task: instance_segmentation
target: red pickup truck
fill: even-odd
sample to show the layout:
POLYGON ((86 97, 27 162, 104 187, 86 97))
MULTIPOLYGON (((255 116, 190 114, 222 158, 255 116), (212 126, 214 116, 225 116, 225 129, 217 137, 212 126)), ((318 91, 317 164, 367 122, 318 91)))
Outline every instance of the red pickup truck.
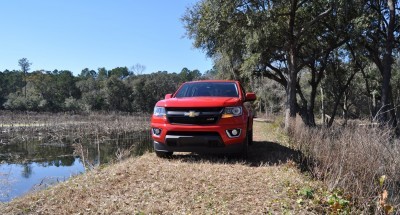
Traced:
POLYGON ((219 153, 235 153, 247 158, 248 145, 252 143, 253 129, 253 114, 250 108, 246 108, 245 102, 253 101, 257 98, 254 93, 245 93, 244 89, 238 81, 206 80, 208 81, 201 81, 187 82, 181 85, 177 91, 173 94, 166 94, 165 99, 157 102, 155 106, 151 121, 151 131, 154 142, 154 150, 158 157, 169 157, 175 152, 219 153))

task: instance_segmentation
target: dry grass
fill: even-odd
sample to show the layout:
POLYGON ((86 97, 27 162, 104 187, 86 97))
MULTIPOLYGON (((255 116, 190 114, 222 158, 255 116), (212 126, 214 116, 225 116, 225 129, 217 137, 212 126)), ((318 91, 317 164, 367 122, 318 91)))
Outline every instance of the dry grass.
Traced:
POLYGON ((308 160, 308 167, 313 175, 324 182, 330 191, 342 193, 343 199, 349 202, 351 211, 359 211, 356 213, 387 213, 391 211, 393 213, 400 208, 400 141, 393 136, 393 132, 386 128, 372 127, 364 127, 351 125, 346 127, 322 128, 306 128, 299 125, 291 135, 291 144, 302 152, 308 160))
POLYGON ((250 149, 250 160, 246 162, 222 157, 211 157, 188 154, 179 154, 168 160, 157 158, 152 152, 137 158, 131 158, 120 163, 96 169, 88 173, 76 177, 48 189, 19 198, 9 203, 0 204, 0 214, 7 214, 108 214, 142 214, 280 214, 319 214, 327 212, 324 201, 324 193, 317 182, 311 180, 300 172, 292 159, 299 155, 294 151, 270 141, 260 133, 268 131, 270 124, 258 122, 255 126, 255 143, 250 149))
POLYGON ((17 113, 5 111, 0 111, 0 129, 5 133, 17 131, 22 132, 32 132, 53 130, 56 131, 60 131, 64 133, 71 130, 71 132, 81 132, 100 131, 104 132, 142 130, 148 129, 149 121, 150 118, 148 114, 108 113, 110 114, 93 113, 85 115, 72 115, 68 113, 36 113, 32 112, 24 113, 17 113))
MULTIPOLYGON (((33 138, 37 138, 46 144, 65 142, 79 143, 83 139, 93 142, 103 141, 111 137, 115 138, 126 139, 131 137, 133 132, 136 132, 139 139, 143 137, 138 134, 149 130, 150 118, 149 114, 126 114, 118 113, 103 115, 99 113, 94 113, 86 115, 74 115, 58 113, 16 113, 4 111, 0 111, 0 143, 7 144, 33 138)), ((148 139, 147 134, 144 138, 148 139)))

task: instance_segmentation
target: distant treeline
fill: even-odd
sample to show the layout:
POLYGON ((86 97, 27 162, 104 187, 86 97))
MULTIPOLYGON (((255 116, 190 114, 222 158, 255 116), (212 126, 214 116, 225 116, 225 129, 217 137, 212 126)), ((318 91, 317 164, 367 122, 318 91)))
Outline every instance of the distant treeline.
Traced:
POLYGON ((23 111, 46 111, 51 112, 72 111, 76 112, 99 111, 147 112, 151 112, 155 104, 159 99, 163 98, 165 94, 174 92, 182 82, 205 78, 208 75, 202 75, 199 70, 190 70, 184 67, 180 73, 169 73, 165 71, 161 71, 149 74, 141 74, 142 70, 136 73, 125 67, 118 67, 111 70, 99 67, 98 71, 84 69, 78 76, 74 76, 69 70, 39 71, 28 73, 30 63, 28 63, 28 69, 16 70, 11 71, 7 70, 0 72, 0 109, 23 111))

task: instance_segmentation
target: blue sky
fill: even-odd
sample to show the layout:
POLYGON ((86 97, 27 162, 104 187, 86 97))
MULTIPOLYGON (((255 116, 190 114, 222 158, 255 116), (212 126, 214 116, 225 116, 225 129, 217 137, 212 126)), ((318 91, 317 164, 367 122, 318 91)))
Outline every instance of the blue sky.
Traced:
POLYGON ((145 74, 158 71, 180 72, 182 68, 197 69, 204 72, 212 67, 212 60, 206 57, 201 50, 193 48, 192 41, 185 37, 185 31, 180 20, 187 7, 195 4, 197 0, 158 0, 150 1, 128 0, 36 0, 5 0, 0 2, 1 11, 0 16, 0 71, 18 69, 18 60, 25 57, 32 63, 31 72, 37 70, 69 70, 76 75, 80 73, 82 69, 87 68, 96 70, 100 67, 110 69, 120 66, 125 66, 129 68, 138 63, 146 66, 145 74))

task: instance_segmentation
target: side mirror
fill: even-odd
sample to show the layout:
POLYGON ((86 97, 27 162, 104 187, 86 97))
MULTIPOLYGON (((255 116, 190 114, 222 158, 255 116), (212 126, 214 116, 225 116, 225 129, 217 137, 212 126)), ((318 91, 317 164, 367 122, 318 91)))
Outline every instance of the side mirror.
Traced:
POLYGON ((172 96, 172 94, 166 94, 165 97, 165 99, 170 99, 172 96))
POLYGON ((256 96, 255 93, 246 93, 245 100, 246 101, 252 101, 256 100, 256 96))

